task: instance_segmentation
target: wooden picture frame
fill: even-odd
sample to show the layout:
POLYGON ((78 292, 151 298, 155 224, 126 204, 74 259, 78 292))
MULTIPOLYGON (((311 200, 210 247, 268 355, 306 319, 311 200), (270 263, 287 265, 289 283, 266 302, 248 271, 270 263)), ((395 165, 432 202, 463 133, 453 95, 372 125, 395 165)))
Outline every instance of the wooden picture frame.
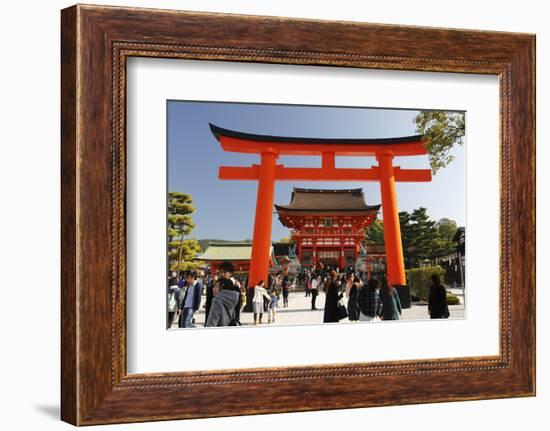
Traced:
POLYGON ((535 35, 386 25, 127 8, 77 5, 62 11, 61 41, 62 173, 62 232, 61 419, 72 424, 82 425, 406 404, 527 396, 535 395, 535 35), (492 74, 500 77, 500 149, 501 188, 500 253, 500 350, 499 356, 339 364, 312 366, 128 375, 126 371, 125 178, 125 63, 132 56, 331 66, 378 69, 492 74), (252 396, 260 390, 264 397, 252 396))

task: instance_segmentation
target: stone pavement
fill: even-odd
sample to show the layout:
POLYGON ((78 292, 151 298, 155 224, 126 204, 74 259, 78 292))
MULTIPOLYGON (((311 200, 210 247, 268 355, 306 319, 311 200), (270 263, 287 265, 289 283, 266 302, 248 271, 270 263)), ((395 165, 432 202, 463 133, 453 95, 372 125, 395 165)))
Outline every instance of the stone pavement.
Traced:
MULTIPOLYGON (((317 310, 311 310, 311 297, 305 297, 304 292, 291 292, 289 296, 289 308, 282 308, 283 301, 281 297, 277 311, 275 322, 268 324, 271 325, 293 325, 318 324, 323 322, 323 308, 325 301, 325 296, 323 292, 319 294, 316 301, 317 310)), ((404 309, 401 318, 403 320, 428 320, 427 304, 413 304, 410 309, 404 309)), ((460 319, 464 318, 464 302, 461 297, 461 305, 449 306, 451 315, 450 319, 460 319)), ((203 296, 200 310, 195 314, 195 319, 197 327, 204 327, 205 311, 203 307, 206 298, 203 296)), ((253 325, 253 313, 245 312, 241 312, 241 321, 242 325, 253 325)), ((267 325, 267 313, 264 313, 262 320, 262 325, 267 325)), ((339 322, 342 323, 353 323, 346 319, 339 322)), ((178 329, 176 321, 171 328, 178 329)))

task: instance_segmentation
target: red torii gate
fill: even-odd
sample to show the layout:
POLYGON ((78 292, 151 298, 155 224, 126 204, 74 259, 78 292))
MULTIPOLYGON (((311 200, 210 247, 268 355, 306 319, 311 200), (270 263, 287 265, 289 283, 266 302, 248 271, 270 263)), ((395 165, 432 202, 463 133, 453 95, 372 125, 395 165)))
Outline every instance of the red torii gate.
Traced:
POLYGON ((226 129, 210 124, 210 129, 224 151, 260 154, 261 163, 246 167, 235 167, 219 166, 219 176, 220 180, 258 180, 258 187, 249 278, 249 287, 253 287, 262 279, 267 281, 271 240, 272 221, 275 181, 379 181, 381 192, 388 279, 391 284, 403 286, 406 282, 395 182, 431 182, 431 171, 427 169, 403 169, 393 166, 393 157, 398 156, 411 156, 427 154, 422 135, 394 138, 372 139, 299 138, 250 134, 226 129), (322 168, 293 168, 275 164, 279 155, 311 156, 317 155, 322 157, 322 168), (377 166, 364 169, 358 168, 335 168, 335 156, 374 156, 378 162, 377 166))

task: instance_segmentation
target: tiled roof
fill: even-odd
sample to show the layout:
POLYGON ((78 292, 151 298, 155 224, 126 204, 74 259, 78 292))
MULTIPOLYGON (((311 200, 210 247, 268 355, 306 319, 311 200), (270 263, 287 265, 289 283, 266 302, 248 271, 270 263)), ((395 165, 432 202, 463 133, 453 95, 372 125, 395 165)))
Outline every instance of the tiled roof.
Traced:
POLYGON ((278 212, 283 211, 317 211, 321 212, 348 211, 352 212, 363 211, 378 211, 381 205, 374 205, 372 206, 366 205, 362 189, 347 189, 339 190, 294 188, 292 195, 290 205, 275 205, 278 212))
MULTIPOLYGON (((196 259, 206 261, 226 261, 251 260, 252 243, 211 243, 202 255, 196 257, 196 259)), ((273 253, 273 249, 271 249, 271 254, 273 253)))

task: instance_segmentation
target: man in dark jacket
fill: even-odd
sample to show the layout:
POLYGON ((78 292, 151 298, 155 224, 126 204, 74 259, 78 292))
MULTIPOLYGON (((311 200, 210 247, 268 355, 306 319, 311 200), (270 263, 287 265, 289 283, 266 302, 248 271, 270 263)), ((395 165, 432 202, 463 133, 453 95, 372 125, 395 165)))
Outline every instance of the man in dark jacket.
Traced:
POLYGON ((192 322, 194 313, 199 309, 201 301, 202 289, 202 285, 197 279, 197 272, 191 271, 185 274, 185 294, 180 295, 179 308, 180 313, 179 326, 181 328, 191 328, 196 327, 192 322))

